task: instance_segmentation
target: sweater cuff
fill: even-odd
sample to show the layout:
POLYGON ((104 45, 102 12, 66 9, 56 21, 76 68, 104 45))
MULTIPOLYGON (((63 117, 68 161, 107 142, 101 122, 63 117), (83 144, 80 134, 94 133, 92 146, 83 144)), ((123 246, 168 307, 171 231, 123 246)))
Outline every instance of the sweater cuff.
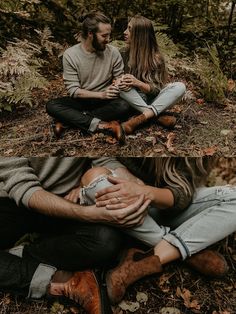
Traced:
POLYGON ((178 188, 171 187, 169 186, 164 187, 172 192, 174 199, 174 204, 172 208, 170 210, 176 213, 180 212, 187 208, 189 206, 192 199, 192 197, 188 194, 187 196, 185 193, 182 189, 178 188))
POLYGON ((34 193, 37 191, 43 190, 44 189, 40 186, 36 186, 34 187, 33 187, 26 191, 24 195, 23 196, 21 201, 24 206, 28 208, 29 208, 29 201, 31 197, 33 194, 34 193))

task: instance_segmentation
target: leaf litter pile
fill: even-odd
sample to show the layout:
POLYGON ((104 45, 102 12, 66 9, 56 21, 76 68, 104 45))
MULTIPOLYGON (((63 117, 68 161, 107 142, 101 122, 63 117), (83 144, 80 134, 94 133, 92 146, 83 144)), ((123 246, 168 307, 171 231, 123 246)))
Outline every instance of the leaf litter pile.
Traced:
POLYGON ((54 80, 50 81, 50 86, 41 90, 34 90, 34 101, 35 105, 32 108, 23 106, 18 106, 11 113, 7 112, 0 112, 0 155, 5 156, 46 156, 50 155, 55 156, 146 156, 202 156, 206 155, 231 156, 236 155, 236 115, 235 96, 229 97, 224 105, 219 105, 211 103, 206 103, 203 99, 199 98, 194 90, 196 88, 190 83, 185 82, 188 90, 186 94, 185 100, 174 106, 169 112, 177 118, 177 123, 173 129, 169 130, 161 126, 154 120, 146 124, 127 137, 125 145, 121 146, 111 137, 104 135, 100 133, 91 135, 85 134, 78 130, 71 129, 67 129, 59 140, 55 138, 51 128, 52 120, 46 113, 45 106, 47 100, 59 97, 66 94, 60 74, 54 80))
MULTIPOLYGON (((122 302, 117 306, 113 308, 113 314, 120 314, 130 313, 143 314, 190 314, 194 313, 199 314, 236 314, 236 232, 214 246, 214 249, 218 251, 224 255, 229 265, 229 273, 222 279, 209 279, 189 269, 184 263, 180 261, 172 263, 164 267, 164 271, 158 275, 154 275, 139 281, 129 288, 122 302)), ((41 314, 86 314, 81 308, 71 304, 51 303, 45 300, 37 301, 27 301, 22 298, 13 296, 9 294, 0 294, 0 314, 19 313, 24 314, 28 313, 41 314)), ((215 185, 236 184, 236 158, 221 158, 209 177, 209 185, 215 185)))

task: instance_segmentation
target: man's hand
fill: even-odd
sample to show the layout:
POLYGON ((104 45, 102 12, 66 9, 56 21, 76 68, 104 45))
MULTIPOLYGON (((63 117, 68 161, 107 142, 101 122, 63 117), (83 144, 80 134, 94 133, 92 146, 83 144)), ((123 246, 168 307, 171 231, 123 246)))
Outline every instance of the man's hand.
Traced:
POLYGON ((114 99, 119 97, 119 88, 115 85, 114 84, 109 86, 108 86, 106 90, 102 93, 102 99, 114 99))
POLYGON ((80 187, 78 187, 73 189, 63 198, 69 201, 74 203, 78 203, 80 196, 80 187))
POLYGON ((144 195, 139 195, 135 201, 128 205, 122 202, 118 202, 114 204, 107 205, 106 207, 97 207, 91 206, 87 207, 90 211, 89 215, 92 219, 95 223, 95 221, 113 225, 118 227, 129 228, 140 225, 142 224, 147 214, 147 208, 150 203, 150 200, 145 200, 144 195))
POLYGON ((143 190, 144 186, 143 184, 139 184, 132 181, 131 181, 110 176, 109 175, 108 179, 113 185, 109 187, 105 188, 101 190, 96 193, 96 205, 99 206, 104 206, 115 203, 118 200, 125 203, 131 199, 136 198, 142 194, 143 194, 143 190))

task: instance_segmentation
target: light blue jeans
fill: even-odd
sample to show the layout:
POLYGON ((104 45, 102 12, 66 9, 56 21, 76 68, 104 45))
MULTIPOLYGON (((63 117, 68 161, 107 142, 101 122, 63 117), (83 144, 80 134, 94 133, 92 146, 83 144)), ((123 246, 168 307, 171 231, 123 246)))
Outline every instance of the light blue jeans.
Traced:
POLYGON ((178 248, 181 254, 183 259, 203 249, 221 240, 236 231, 236 186, 229 186, 204 187, 197 189, 191 205, 182 213, 172 221, 171 220, 169 225, 171 229, 163 238, 164 239, 178 248))
MULTIPOLYGON (((236 231, 236 186, 216 186, 214 187, 203 187, 196 190, 192 203, 187 209, 176 217, 168 221, 168 226, 162 226, 156 221, 149 215, 146 216, 143 225, 128 229, 123 229, 124 232, 138 239, 150 247, 157 245, 163 239, 170 243, 179 249, 183 260, 184 259, 194 254, 215 243, 236 231)), ((106 176, 100 176, 88 186, 82 189, 82 193, 83 197, 81 197, 83 204, 94 204, 95 192, 112 184, 106 178, 106 176)))
POLYGON ((122 91, 120 93, 120 97, 126 101, 135 109, 140 112, 143 112, 148 109, 152 109, 154 113, 156 116, 171 107, 181 99, 185 93, 186 89, 185 85, 181 82, 173 82, 175 83, 170 83, 166 85, 152 101, 149 105, 137 91, 134 87, 130 91, 126 92, 122 91))

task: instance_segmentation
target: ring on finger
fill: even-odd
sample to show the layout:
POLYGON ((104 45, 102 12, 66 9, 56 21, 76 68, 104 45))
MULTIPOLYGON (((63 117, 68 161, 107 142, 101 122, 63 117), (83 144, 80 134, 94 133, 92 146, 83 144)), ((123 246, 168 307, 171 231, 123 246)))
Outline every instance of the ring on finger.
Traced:
POLYGON ((120 197, 116 197, 117 201, 120 202, 121 202, 121 198, 120 197))

